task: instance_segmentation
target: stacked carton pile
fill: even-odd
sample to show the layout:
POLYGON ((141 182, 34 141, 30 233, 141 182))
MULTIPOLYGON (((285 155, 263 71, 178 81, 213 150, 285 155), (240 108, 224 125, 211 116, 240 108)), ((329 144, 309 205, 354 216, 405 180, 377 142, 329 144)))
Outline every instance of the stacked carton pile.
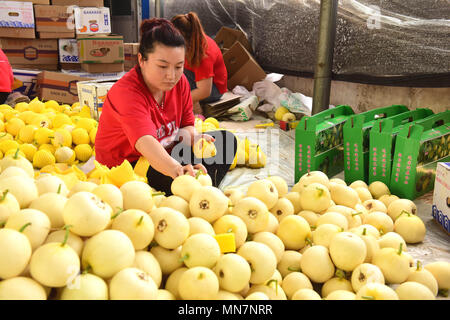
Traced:
POLYGON ((13 68, 15 83, 13 89, 31 97, 37 96, 44 100, 55 100, 61 103, 73 103, 78 101, 78 92, 76 83, 81 80, 118 78, 124 72, 124 48, 122 35, 111 35, 111 28, 110 9, 104 6, 103 0, 32 0, 28 1, 0 1, 0 46, 8 58, 13 68))

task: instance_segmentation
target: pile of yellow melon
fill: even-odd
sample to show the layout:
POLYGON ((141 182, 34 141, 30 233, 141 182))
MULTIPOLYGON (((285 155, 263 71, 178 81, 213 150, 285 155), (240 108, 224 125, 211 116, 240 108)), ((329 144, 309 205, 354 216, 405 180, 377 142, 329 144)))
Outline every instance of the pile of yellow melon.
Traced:
POLYGON ((22 102, 16 104, 14 108, 6 104, 0 105, 0 158, 10 154, 19 154, 27 158, 37 170, 49 165, 60 163, 71 165, 78 162, 85 162, 92 156, 98 124, 96 120, 91 118, 89 107, 74 103, 73 105, 61 104, 53 100, 43 102, 36 98, 28 103, 22 102))
POLYGON ((427 231, 413 202, 392 195, 383 183, 366 184, 360 181, 347 185, 340 179, 330 179, 320 171, 304 175, 290 190, 284 178, 272 176, 252 182, 248 187, 221 190, 212 186, 209 175, 178 176, 171 185, 172 197, 157 193, 144 181, 127 181, 119 187, 112 183, 82 184, 69 188, 61 178, 43 173, 37 178, 27 169, 26 159, 22 159, 20 165, 4 167, 0 162, 0 299, 66 299, 197 300, 266 300, 270 299, 291 300, 324 299, 329 300, 434 299, 450 287, 450 262, 437 260, 423 265, 408 252, 409 247, 424 240, 427 231))

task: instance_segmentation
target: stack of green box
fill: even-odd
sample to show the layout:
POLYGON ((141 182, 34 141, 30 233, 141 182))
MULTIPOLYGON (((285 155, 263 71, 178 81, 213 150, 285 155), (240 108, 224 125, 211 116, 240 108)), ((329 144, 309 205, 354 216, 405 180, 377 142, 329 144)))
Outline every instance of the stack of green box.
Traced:
POLYGON ((341 105, 334 108, 328 109, 312 116, 306 116, 302 118, 296 128, 295 135, 295 181, 297 182, 301 176, 311 171, 319 170, 330 176, 340 173, 343 169, 343 127, 345 123, 354 113, 352 107, 341 105))
POLYGON ((439 162, 446 162, 450 161, 450 110, 429 116, 412 124, 404 126, 398 135, 396 141, 391 178, 390 185, 391 192, 402 198, 414 199, 433 189, 437 164, 439 162))
POLYGON ((379 108, 371 110, 352 116, 345 124, 343 128, 344 146, 344 174, 346 183, 349 184, 357 180, 368 181, 369 163, 369 138, 370 130, 378 119, 384 118, 383 119, 407 112, 410 110, 404 105, 393 105, 387 107, 379 108))
POLYGON ((432 110, 425 108, 421 108, 403 113, 389 118, 377 120, 370 131, 369 164, 369 173, 368 182, 369 184, 375 181, 380 181, 390 186, 391 173, 396 137, 403 127, 425 118, 433 114, 432 110))

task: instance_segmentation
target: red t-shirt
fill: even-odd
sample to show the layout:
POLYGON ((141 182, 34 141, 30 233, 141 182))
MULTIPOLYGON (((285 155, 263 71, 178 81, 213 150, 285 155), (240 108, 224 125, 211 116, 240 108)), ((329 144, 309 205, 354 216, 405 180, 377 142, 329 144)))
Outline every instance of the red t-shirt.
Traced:
POLYGON ((10 64, 8 59, 2 50, 0 48, 0 92, 4 92, 8 93, 12 91, 12 87, 14 79, 13 76, 13 72, 10 64))
POLYGON ((206 35, 207 43, 207 48, 206 55, 200 63, 199 67, 193 68, 185 60, 185 69, 192 71, 195 75, 195 82, 212 77, 213 77, 213 82, 221 94, 225 93, 227 90, 227 72, 226 68, 221 51, 217 44, 213 39, 206 35))
POLYGON ((165 92, 165 98, 162 110, 160 108, 145 84, 138 64, 112 86, 108 93, 102 109, 95 141, 96 161, 109 167, 120 165, 126 159, 130 162, 138 160, 141 155, 135 148, 136 140, 145 135, 150 135, 156 138, 169 152, 175 143, 174 141, 179 129, 188 126, 193 126, 195 121, 189 84, 184 74, 171 91, 165 92))

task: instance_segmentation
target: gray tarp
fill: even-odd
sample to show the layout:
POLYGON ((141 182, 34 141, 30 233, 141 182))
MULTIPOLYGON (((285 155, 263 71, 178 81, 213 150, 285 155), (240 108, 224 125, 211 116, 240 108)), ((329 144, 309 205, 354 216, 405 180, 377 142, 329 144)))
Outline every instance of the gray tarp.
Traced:
MULTIPOLYGON (((450 0, 358 0, 339 0, 333 71, 334 75, 361 75, 369 77, 381 77, 398 76, 423 77, 427 75, 450 74, 450 0)), ((163 16, 170 19, 173 15, 194 11, 198 14, 208 35, 214 36, 222 25, 243 30, 251 42, 256 60, 267 70, 281 73, 299 75, 303 73, 312 74, 314 69, 317 41, 320 0, 186 0, 182 1, 166 0, 163 7, 163 16)))

